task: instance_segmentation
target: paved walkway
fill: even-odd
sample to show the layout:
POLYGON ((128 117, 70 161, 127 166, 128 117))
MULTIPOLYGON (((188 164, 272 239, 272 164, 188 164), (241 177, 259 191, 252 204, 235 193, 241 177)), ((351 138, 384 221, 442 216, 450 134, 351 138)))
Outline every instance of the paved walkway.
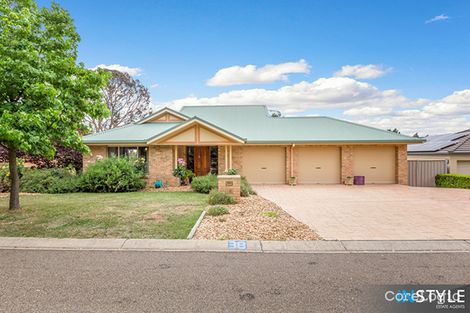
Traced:
POLYGON ((394 185, 378 185, 356 186, 332 185, 300 185, 295 187, 283 185, 258 185, 254 187, 258 194, 276 203, 294 217, 308 225, 319 233, 324 239, 335 240, 430 240, 453 239, 470 239, 470 190, 438 188, 425 188, 394 185))
POLYGON ((0 237, 0 249, 57 250, 94 250, 117 251, 189 251, 212 252, 236 252, 281 253, 349 253, 372 252, 384 253, 403 252, 470 252, 470 240, 416 241, 335 241, 318 240, 314 241, 294 241, 234 240, 173 240, 151 239, 86 239, 10 237, 0 237))

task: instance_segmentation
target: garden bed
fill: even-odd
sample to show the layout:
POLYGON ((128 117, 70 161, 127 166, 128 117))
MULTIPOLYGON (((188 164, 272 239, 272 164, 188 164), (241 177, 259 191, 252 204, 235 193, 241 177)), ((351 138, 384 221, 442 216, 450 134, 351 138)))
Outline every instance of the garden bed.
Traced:
POLYGON ((214 216, 205 216, 193 239, 208 239, 225 240, 230 239, 253 240, 317 240, 322 238, 306 225, 295 219, 274 203, 259 196, 252 196, 241 199, 240 203, 233 205, 223 205, 228 209, 229 214, 214 216))

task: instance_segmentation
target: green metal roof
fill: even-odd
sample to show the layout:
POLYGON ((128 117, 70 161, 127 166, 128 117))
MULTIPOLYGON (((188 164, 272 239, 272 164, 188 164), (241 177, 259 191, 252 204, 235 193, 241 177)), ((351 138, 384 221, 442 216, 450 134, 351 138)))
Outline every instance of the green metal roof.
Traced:
POLYGON ((270 117, 266 106, 261 105, 245 106, 186 106, 181 109, 182 113, 189 116, 197 116, 242 137, 247 139, 247 143, 310 143, 347 142, 367 143, 374 142, 412 142, 420 143, 421 139, 349 122, 328 117, 270 117))
MULTIPOLYGON (((333 143, 337 142, 366 143, 390 143, 394 142, 411 143, 421 143, 421 139, 328 117, 270 117, 266 106, 262 105, 233 106, 229 105, 209 105, 205 106, 185 106, 179 112, 190 117, 197 118, 233 135, 245 139, 247 143, 333 143)), ((153 122, 141 124, 133 124, 84 137, 84 142, 89 144, 94 143, 145 143, 149 140, 165 133, 187 121, 171 123, 165 122, 153 122)))
POLYGON ((172 128, 180 124, 177 122, 167 122, 163 123, 155 123, 135 124, 131 124, 94 134, 84 136, 84 143, 88 144, 109 143, 111 144, 116 143, 146 143, 147 140, 172 128))

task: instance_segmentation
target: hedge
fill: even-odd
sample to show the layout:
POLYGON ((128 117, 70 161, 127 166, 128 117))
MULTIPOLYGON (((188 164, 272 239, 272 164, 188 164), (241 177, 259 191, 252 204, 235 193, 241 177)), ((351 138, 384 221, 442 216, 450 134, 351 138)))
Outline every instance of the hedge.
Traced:
POLYGON ((435 182, 437 187, 454 188, 461 188, 470 189, 470 175, 454 174, 438 174, 435 178, 435 182))

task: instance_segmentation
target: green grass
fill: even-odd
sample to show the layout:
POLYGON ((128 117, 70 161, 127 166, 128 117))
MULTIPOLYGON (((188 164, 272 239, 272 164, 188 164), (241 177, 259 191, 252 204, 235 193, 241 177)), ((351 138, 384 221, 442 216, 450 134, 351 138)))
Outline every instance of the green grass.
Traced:
POLYGON ((279 216, 279 213, 274 211, 265 211, 267 212, 263 212, 262 214, 267 217, 276 218, 279 216))
POLYGON ((95 194, 90 193, 23 195, 20 198, 22 210, 12 212, 8 210, 8 197, 0 197, 0 236, 75 238, 149 238, 182 239, 186 237, 202 211, 207 202, 207 195, 189 192, 135 192, 131 193, 117 193, 95 194))

